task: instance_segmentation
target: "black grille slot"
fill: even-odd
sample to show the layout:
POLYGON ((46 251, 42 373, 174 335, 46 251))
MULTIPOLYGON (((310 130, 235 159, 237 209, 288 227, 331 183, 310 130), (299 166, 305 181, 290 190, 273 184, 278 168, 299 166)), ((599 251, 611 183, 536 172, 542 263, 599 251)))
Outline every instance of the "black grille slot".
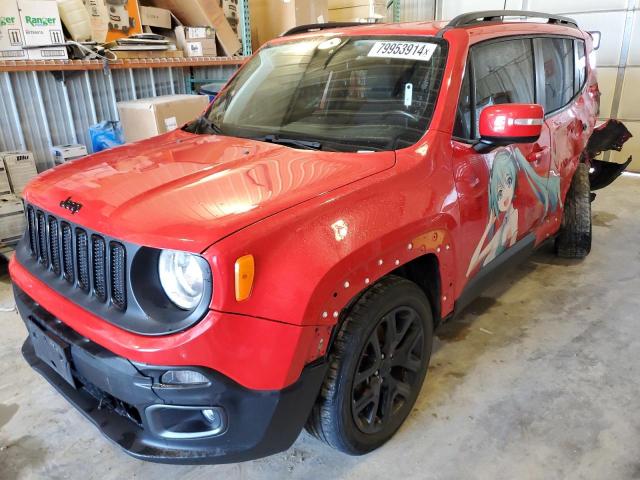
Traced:
POLYGON ((72 228, 67 222, 61 222, 62 240, 62 255, 63 277, 70 283, 74 283, 74 272, 73 253, 72 228))
POLYGON ((89 270, 88 247, 88 240, 87 233, 81 229, 76 229, 76 258, 78 273, 78 286, 86 292, 89 292, 90 285, 89 282, 89 270))
POLYGON ((101 303, 110 308, 124 312, 128 309, 128 294, 127 247, 122 243, 86 229, 39 209, 33 205, 25 205, 28 240, 28 246, 33 257, 33 268, 40 271, 43 279, 55 286, 57 282, 65 286, 62 292, 67 293, 69 288, 76 288, 89 294, 83 302, 101 303))
POLYGON ((113 305, 120 310, 126 309, 126 304, 127 300, 126 295, 126 252, 124 246, 115 242, 110 242, 110 269, 111 291, 111 297, 113 305))
POLYGON ((105 302, 107 299, 106 274, 106 259, 105 242, 103 238, 94 234, 92 237, 92 262, 94 286, 94 294, 101 302, 105 302))
POLYGON ((27 215, 29 235, 29 244, 31 252, 33 256, 37 256, 38 241, 37 234, 36 218, 34 210, 32 207, 28 207, 27 211, 27 215))
POLYGON ((49 262, 48 253, 47 237, 46 228, 46 218, 43 212, 37 211, 37 224, 38 246, 38 256, 39 262, 48 267, 49 262))
POLYGON ((61 273, 61 269, 60 250, 58 237, 59 233, 58 222, 54 217, 48 217, 49 231, 49 241, 51 261, 51 265, 53 270, 55 274, 59 276, 61 273))

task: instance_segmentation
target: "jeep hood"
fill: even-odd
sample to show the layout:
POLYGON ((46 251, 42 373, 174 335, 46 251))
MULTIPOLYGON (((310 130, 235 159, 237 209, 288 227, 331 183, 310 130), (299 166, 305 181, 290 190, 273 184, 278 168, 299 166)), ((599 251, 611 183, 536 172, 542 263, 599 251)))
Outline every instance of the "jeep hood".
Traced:
POLYGON ((198 251, 246 226, 319 195, 392 167, 395 161, 394 152, 380 152, 364 154, 301 150, 257 141, 230 137, 193 135, 179 130, 158 137, 103 152, 49 170, 32 181, 25 192, 25 199, 55 215, 113 237, 143 245, 198 251), (61 206, 61 202, 68 198, 83 206, 75 214, 61 206))

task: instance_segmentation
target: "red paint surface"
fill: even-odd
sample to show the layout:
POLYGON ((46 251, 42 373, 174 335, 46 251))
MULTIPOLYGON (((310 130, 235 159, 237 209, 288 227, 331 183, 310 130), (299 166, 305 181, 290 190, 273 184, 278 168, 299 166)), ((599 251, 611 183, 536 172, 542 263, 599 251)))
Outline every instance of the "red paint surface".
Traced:
MULTIPOLYGON (((29 185, 25 199, 66 219, 116 238, 143 245, 202 252, 212 265, 215 289, 209 314, 192 328, 180 333, 159 337, 147 337, 126 332, 76 306, 28 274, 15 260, 11 265, 12 279, 41 305, 83 335, 118 354, 140 362, 171 365, 201 365, 215 369, 249 388, 278 389, 294 382, 305 364, 324 353, 337 312, 367 285, 417 256, 432 254, 438 258, 442 286, 441 315, 451 313, 455 300, 468 281, 467 268, 489 218, 487 194, 492 153, 482 155, 451 137, 459 90, 469 45, 487 39, 524 33, 555 33, 585 38, 590 51, 590 39, 574 28, 522 23, 448 30, 443 37, 449 42, 449 55, 431 127, 416 145, 399 151, 362 154, 306 151, 241 139, 213 136, 198 136, 179 131, 95 155, 45 172, 29 185), (247 253, 255 257, 256 272, 252 295, 244 302, 236 302, 233 289, 234 260, 247 253), (76 216, 58 206, 58 202, 69 196, 85 205, 76 216)), ((539 141, 517 146, 538 175, 560 176, 561 196, 565 196, 580 153, 595 123, 598 93, 595 73, 589 69, 587 87, 570 108, 546 118, 539 141)), ((519 238, 532 230, 540 241, 559 228, 562 209, 545 213, 519 172, 518 183, 522 188, 512 203, 518 211, 519 238)), ((419 23, 368 26, 342 30, 344 34, 401 35, 434 35, 440 24, 419 23)))

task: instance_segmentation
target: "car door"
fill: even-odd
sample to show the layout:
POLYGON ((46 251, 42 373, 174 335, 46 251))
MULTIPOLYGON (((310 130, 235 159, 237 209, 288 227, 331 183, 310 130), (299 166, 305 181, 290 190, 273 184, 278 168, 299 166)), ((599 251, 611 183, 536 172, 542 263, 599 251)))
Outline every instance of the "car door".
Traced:
POLYGON ((543 221, 551 206, 546 187, 551 157, 549 129, 543 126, 541 137, 534 143, 509 145, 484 154, 474 151, 473 144, 478 140, 478 122, 481 111, 485 106, 503 103, 536 103, 533 43, 531 37, 511 38, 482 43, 472 46, 460 96, 457 116, 452 138, 454 178, 458 196, 462 235, 459 246, 460 258, 459 269, 461 273, 458 284, 460 288, 485 267, 530 235, 543 221))
MULTIPOLYGON (((538 95, 545 112, 545 124, 550 133, 552 157, 551 158, 548 185, 549 190, 562 199, 568 190, 571 177, 577 165, 588 134, 587 118, 582 98, 577 95, 584 85, 585 69, 584 41, 577 45, 577 41, 567 37, 544 37, 533 40, 538 66, 538 95)), ((546 233, 554 231, 553 225, 559 221, 560 208, 558 212, 553 212, 545 229, 546 233)))

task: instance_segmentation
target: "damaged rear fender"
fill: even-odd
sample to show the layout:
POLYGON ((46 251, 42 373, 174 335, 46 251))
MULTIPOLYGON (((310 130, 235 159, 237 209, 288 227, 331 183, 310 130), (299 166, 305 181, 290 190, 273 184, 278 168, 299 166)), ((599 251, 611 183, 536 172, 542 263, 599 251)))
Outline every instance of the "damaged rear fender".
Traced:
POLYGON ((622 174, 622 173, 632 161, 632 155, 623 163, 616 163, 603 160, 598 160, 594 158, 605 151, 614 150, 620 152, 624 144, 632 135, 623 123, 614 119, 610 119, 595 129, 589 139, 585 151, 583 152, 582 161, 590 167, 590 182, 592 191, 600 189, 609 185, 622 174))

